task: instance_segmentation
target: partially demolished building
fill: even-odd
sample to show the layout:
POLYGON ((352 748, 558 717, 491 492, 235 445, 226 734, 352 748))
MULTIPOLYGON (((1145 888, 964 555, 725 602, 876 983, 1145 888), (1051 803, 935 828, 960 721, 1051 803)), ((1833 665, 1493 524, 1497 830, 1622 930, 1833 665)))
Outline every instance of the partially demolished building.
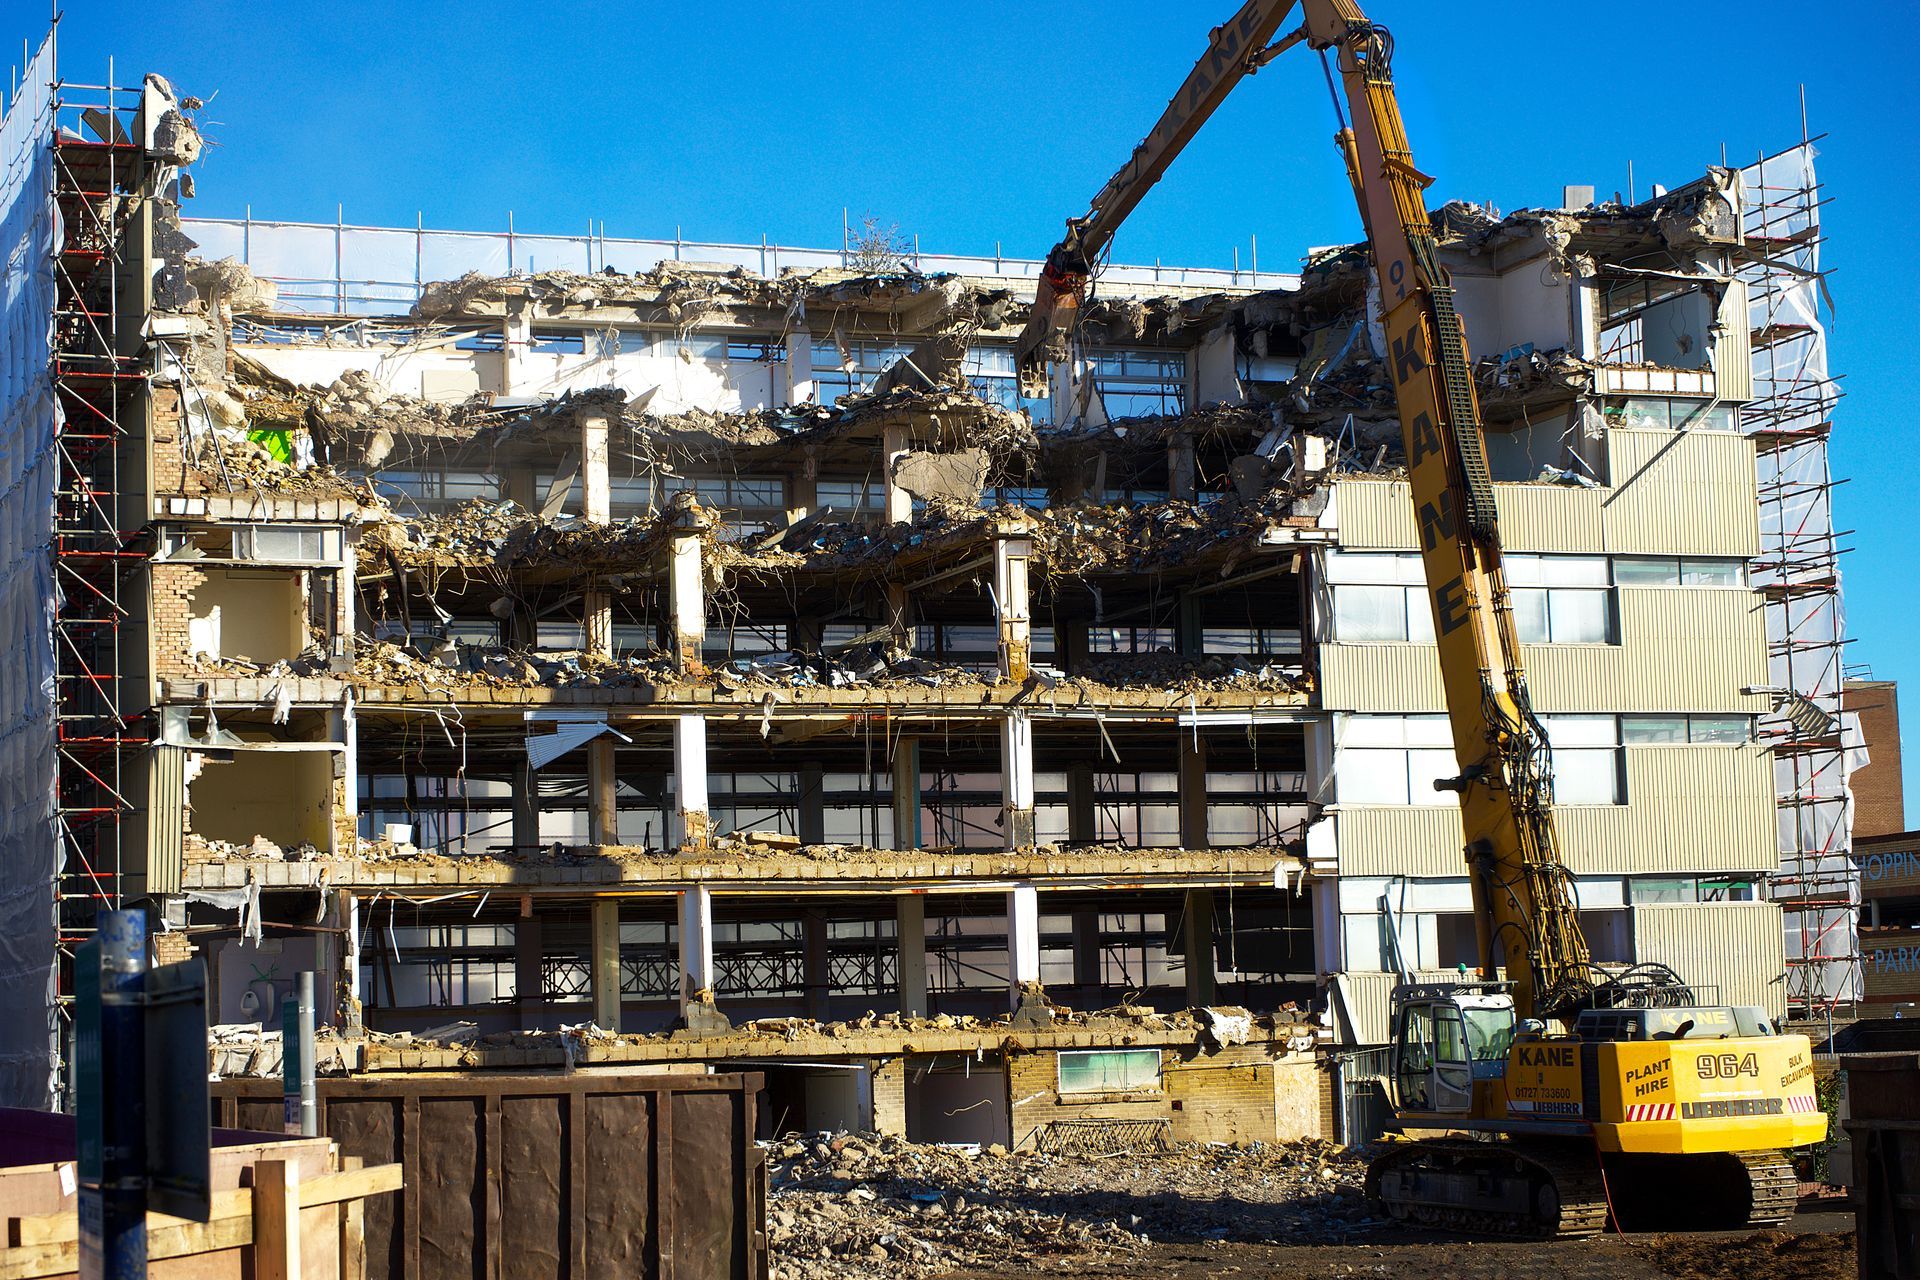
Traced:
MULTIPOLYGON (((870 261, 751 248, 181 220, 194 107, 155 77, 121 101, 57 101, 9 147, 50 149, 52 344, 41 380, 9 384, 9 438, 44 437, 59 592, 16 585, 9 637, 27 644, 55 599, 54 643, 30 649, 60 770, 52 823, 13 803, 9 838, 42 842, 6 870, 14 922, 53 913, 70 944, 97 902, 151 900, 174 948, 208 958, 221 1024, 274 1026, 298 971, 318 970, 338 1063, 356 1070, 654 1062, 767 1069, 783 1126, 882 1128, 924 1138, 1067 1143, 1077 1126, 1145 1122, 1186 1138, 1270 1138, 1334 1124, 1315 1052, 1381 1045, 1393 977, 1474 961, 1457 810, 1432 781, 1454 773, 1365 254, 1327 252, 1284 281, 1109 271, 1044 399, 1021 396, 1010 351, 1032 293, 1033 262, 870 261)), ((1665 960, 1734 1001, 1786 1010, 1774 748, 1813 752, 1830 725, 1776 715, 1786 680, 1769 674, 1769 546, 1755 437, 1775 389, 1755 372, 1775 345, 1819 332, 1759 320, 1780 267, 1753 171, 1719 170, 1654 200, 1500 215, 1456 203, 1437 214, 1476 353, 1522 634, 1555 749, 1563 837, 1598 960, 1665 960)), ((19 954, 7 1051, 9 1091, 27 1097, 49 1077, 48 964, 19 954)), ((221 1069, 259 1069, 261 1039, 236 1032, 221 1069)), ((48 532, 28 530, 8 554, 30 559, 48 532)))

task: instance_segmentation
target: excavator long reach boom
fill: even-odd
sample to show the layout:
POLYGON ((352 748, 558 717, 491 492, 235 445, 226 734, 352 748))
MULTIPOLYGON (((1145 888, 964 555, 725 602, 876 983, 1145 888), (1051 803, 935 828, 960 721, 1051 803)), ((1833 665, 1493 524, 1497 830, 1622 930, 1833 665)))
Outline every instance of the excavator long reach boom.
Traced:
POLYGON ((1252 0, 1211 33, 1208 48, 1150 133, 1048 256, 1030 318, 1016 345, 1016 361, 1027 387, 1044 385, 1047 364, 1067 358, 1067 340, 1097 262, 1118 227, 1236 84, 1287 48, 1302 43, 1334 57, 1351 124, 1335 135, 1360 207, 1377 271, 1388 346, 1455 750, 1463 772, 1449 784, 1460 793, 1482 965, 1487 974, 1503 964, 1521 1016, 1568 1016, 1592 996, 1591 966, 1557 847, 1551 808, 1552 770, 1549 741, 1531 707, 1502 567, 1497 517, 1462 324, 1438 256, 1422 193, 1430 181, 1413 164, 1394 90, 1391 36, 1347 0, 1304 0, 1301 26, 1274 39, 1294 7, 1290 0, 1252 0))

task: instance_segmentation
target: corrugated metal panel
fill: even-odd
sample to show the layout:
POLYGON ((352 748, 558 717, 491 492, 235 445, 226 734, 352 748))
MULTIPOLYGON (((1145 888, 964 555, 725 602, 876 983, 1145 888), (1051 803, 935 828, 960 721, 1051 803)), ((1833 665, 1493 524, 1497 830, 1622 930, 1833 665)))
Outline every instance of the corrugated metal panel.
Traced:
POLYGON ((1784 954, 1781 915, 1778 904, 1767 902, 1642 905, 1632 908, 1637 958, 1667 964, 1689 982, 1717 986, 1722 1003, 1761 1006, 1776 1018, 1785 1016, 1784 954))
MULTIPOLYGON (((1753 593, 1722 588, 1621 588, 1617 592, 1622 644, 1613 646, 1525 645, 1524 658, 1539 709, 1554 712, 1597 711, 1765 711, 1765 696, 1740 695, 1741 687, 1767 684, 1765 623, 1753 593)), ((1327 645, 1320 648, 1322 706, 1336 710, 1391 712, 1439 712, 1445 707, 1434 646, 1401 644, 1327 645)))
POLYGON ((1714 348, 1714 364, 1716 372, 1716 392, 1723 401, 1744 402, 1753 399, 1752 360, 1748 289, 1745 280, 1733 279, 1727 282, 1718 311, 1721 335, 1714 348))
MULTIPOLYGON (((1338 1042, 1351 1045, 1384 1045, 1390 1040, 1390 995, 1399 978, 1393 972, 1349 971, 1333 976, 1331 983, 1335 1017, 1334 1034, 1338 1042)), ((1459 972, 1451 970, 1416 970, 1413 975, 1416 982, 1442 983, 1459 980, 1459 972)))
MULTIPOLYGON (((1615 428, 1608 432, 1611 489, 1583 489, 1557 485, 1501 483, 1495 487, 1504 544, 1513 551, 1752 556, 1758 553, 1757 510, 1752 442, 1737 433, 1705 430, 1684 432, 1615 428)), ((1405 482, 1344 478, 1336 485, 1335 504, 1341 546, 1352 549, 1415 550, 1417 543, 1408 487, 1405 482)))
MULTIPOLYGON (((1555 815, 1566 865, 1581 875, 1772 871, 1778 865, 1770 757, 1758 746, 1664 746, 1626 748, 1627 804, 1620 806, 1559 806, 1555 815)), ((1339 873, 1348 876, 1458 877, 1464 874, 1464 837, 1458 810, 1450 806, 1397 807, 1356 805, 1335 811, 1339 873)))
POLYGON ((1753 441, 1734 432, 1612 429, 1608 432, 1611 488, 1604 503, 1604 548, 1613 553, 1683 554, 1750 556, 1759 554, 1753 441))
POLYGON ((1338 809, 1335 827, 1341 876, 1407 876, 1433 878, 1458 877, 1466 874, 1462 823, 1457 805, 1406 807, 1367 806, 1338 809))
POLYGON ((1565 806, 1555 811, 1566 863, 1579 874, 1738 872, 1772 870, 1778 863, 1770 756, 1758 746, 1663 746, 1626 748, 1627 806, 1565 806))
POLYGON ((184 768, 186 751, 179 747, 156 745, 147 751, 147 778, 145 814, 146 890, 148 894, 177 893, 181 891, 184 870, 185 794, 184 768))

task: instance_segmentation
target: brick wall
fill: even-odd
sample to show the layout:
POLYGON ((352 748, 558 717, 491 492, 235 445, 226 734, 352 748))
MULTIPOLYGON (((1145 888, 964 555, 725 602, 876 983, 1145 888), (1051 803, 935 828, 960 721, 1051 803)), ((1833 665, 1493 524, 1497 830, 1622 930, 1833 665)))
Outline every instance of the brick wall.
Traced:
POLYGON ((1849 681, 1845 687, 1844 708, 1858 714, 1871 764, 1851 774, 1850 785, 1855 802, 1854 835, 1857 839, 1906 831, 1901 765, 1901 747, 1898 718, 1897 687, 1893 681, 1849 681))
POLYGON ((1167 1120, 1174 1142, 1253 1142, 1299 1137, 1318 1130, 1317 1084, 1311 1055, 1281 1053, 1277 1062, 1271 1046, 1256 1044, 1230 1047, 1211 1056, 1190 1045, 1162 1047, 1162 1088, 1121 1094, 1059 1095, 1057 1055, 1050 1051, 1008 1055, 1006 1068, 1012 1108, 1011 1127, 1015 1148, 1033 1148, 1042 1130, 1055 1121, 1093 1119, 1167 1120))
POLYGON ((192 674, 187 662, 188 623, 193 615, 192 596, 206 581, 204 571, 189 564, 154 563, 150 567, 150 629, 154 673, 159 678, 184 677, 192 674))
POLYGON ((871 1126, 876 1133, 907 1136, 907 1105, 906 1101, 907 1067, 905 1058, 873 1059, 871 1066, 872 1111, 871 1126))
POLYGON ((149 446, 152 460, 152 474, 155 500, 168 496, 197 496, 205 493, 200 476, 185 465, 185 436, 181 396, 177 387, 155 386, 151 392, 152 424, 149 446))

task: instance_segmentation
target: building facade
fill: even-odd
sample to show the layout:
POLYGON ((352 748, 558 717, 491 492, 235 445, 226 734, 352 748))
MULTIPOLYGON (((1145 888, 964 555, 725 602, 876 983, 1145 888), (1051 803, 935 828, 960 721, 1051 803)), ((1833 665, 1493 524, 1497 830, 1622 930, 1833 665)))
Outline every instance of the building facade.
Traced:
MULTIPOLYGON (((153 77, 124 105, 91 105, 52 135, 55 154, 111 159, 106 188, 45 179, 53 199, 101 210, 103 277, 48 313, 91 313, 54 333, 47 440, 105 414, 110 460, 52 488, 84 528, 43 558, 96 590, 47 593, 58 640, 109 617, 78 665, 50 643, 49 732, 84 710, 116 728, 63 760, 37 855, 8 867, 26 919, 44 907, 71 943, 98 902, 147 901, 212 971, 220 1023, 272 1026, 300 971, 318 970, 342 1065, 364 1070, 606 1062, 764 1066, 788 1125, 850 1124, 1029 1145, 1135 1120, 1186 1138, 1268 1137, 1338 1128, 1313 1053, 1380 1045, 1393 977, 1475 963, 1457 812, 1431 782, 1453 772, 1369 274, 1359 250, 1315 256, 1296 277, 1112 267, 1043 396, 1022 393, 1011 361, 1035 262, 180 218, 178 171, 198 151, 190 104, 153 77), (92 355, 115 376, 104 391, 62 384, 60 351, 92 355), (106 568, 69 570, 62 553, 90 548, 106 568)), ((1475 352, 1523 641, 1555 753, 1561 832, 1596 961, 1668 963, 1730 1001, 1787 1011, 1770 638, 1747 234, 1742 174, 1721 170, 1638 206, 1436 214, 1475 352)), ((11 1088, 28 1097, 57 1044, 57 994, 13 1011, 11 1088)), ((263 1045, 235 1030, 217 1059, 225 1070, 261 1069, 263 1045)))

